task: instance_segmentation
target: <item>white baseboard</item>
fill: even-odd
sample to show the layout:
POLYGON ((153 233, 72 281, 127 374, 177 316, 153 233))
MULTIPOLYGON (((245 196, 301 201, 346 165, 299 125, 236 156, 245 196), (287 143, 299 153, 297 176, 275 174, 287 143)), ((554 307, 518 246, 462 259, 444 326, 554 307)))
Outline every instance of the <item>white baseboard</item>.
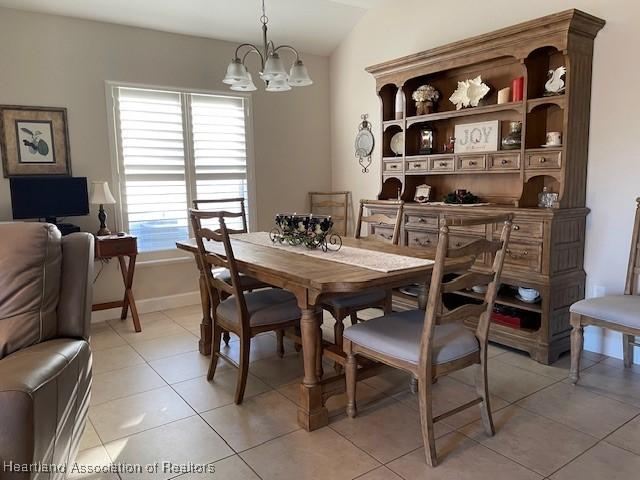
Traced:
MULTIPOLYGON (((200 304, 200 294, 197 290, 196 292, 191 292, 161 297, 138 300, 136 300, 137 309, 140 314, 159 311, 191 305, 200 304)), ((114 308, 105 310, 92 312, 91 323, 98 323, 113 319, 120 317, 121 308, 114 308)))

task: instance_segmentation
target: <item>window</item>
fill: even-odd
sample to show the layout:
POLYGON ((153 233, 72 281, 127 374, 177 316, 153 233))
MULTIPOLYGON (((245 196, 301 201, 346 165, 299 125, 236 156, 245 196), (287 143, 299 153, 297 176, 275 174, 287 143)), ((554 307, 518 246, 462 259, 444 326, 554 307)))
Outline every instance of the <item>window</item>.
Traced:
MULTIPOLYGON (((138 237, 138 247, 141 252, 175 249, 175 241, 187 239, 190 235, 188 211, 193 199, 207 199, 243 197, 251 221, 253 201, 249 186, 249 170, 247 140, 249 101, 248 97, 170 90, 145 88, 108 84, 108 95, 113 107, 113 121, 117 159, 116 171, 121 223, 123 229, 138 237)), ((231 206, 215 205, 230 210, 231 206)))

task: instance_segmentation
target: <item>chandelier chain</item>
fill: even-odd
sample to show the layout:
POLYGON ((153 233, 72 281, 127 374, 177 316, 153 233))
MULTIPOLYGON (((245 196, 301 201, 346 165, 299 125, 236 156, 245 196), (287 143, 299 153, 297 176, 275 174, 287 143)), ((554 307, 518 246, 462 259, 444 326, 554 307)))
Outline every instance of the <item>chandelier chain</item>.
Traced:
POLYGON ((260 18, 261 24, 262 22, 265 26, 267 24, 269 19, 268 18, 266 14, 265 1, 266 0, 262 0, 262 15, 260 18))

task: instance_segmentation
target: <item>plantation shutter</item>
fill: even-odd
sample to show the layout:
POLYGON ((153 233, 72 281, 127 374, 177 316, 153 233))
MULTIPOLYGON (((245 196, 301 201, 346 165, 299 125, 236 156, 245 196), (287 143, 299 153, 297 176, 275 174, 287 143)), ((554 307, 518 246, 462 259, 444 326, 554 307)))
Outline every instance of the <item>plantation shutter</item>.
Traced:
POLYGON ((116 92, 118 112, 116 120, 119 129, 121 164, 121 187, 123 218, 129 232, 138 237, 138 246, 141 251, 174 249, 176 240, 184 240, 189 237, 187 205, 187 185, 186 181, 182 101, 180 93, 165 91, 118 87, 116 92))
MULTIPOLYGON (((190 94, 191 134, 194 163, 195 189, 195 197, 199 200, 241 197, 245 199, 245 207, 248 212, 247 161, 245 107, 243 98, 200 94, 190 94)), ((239 205, 235 204, 214 204, 210 206, 203 205, 201 209, 213 209, 240 212, 239 205)), ((230 228, 238 229, 243 226, 240 218, 226 221, 230 228)))

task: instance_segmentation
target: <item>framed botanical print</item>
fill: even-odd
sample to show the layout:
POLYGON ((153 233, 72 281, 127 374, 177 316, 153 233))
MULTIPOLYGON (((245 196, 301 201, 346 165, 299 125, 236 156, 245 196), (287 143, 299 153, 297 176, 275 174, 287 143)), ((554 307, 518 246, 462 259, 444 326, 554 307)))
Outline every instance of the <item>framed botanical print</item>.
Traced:
POLYGON ((67 112, 65 108, 20 106, 0 106, 0 151, 5 177, 25 175, 71 175, 71 168, 67 121, 67 112))

